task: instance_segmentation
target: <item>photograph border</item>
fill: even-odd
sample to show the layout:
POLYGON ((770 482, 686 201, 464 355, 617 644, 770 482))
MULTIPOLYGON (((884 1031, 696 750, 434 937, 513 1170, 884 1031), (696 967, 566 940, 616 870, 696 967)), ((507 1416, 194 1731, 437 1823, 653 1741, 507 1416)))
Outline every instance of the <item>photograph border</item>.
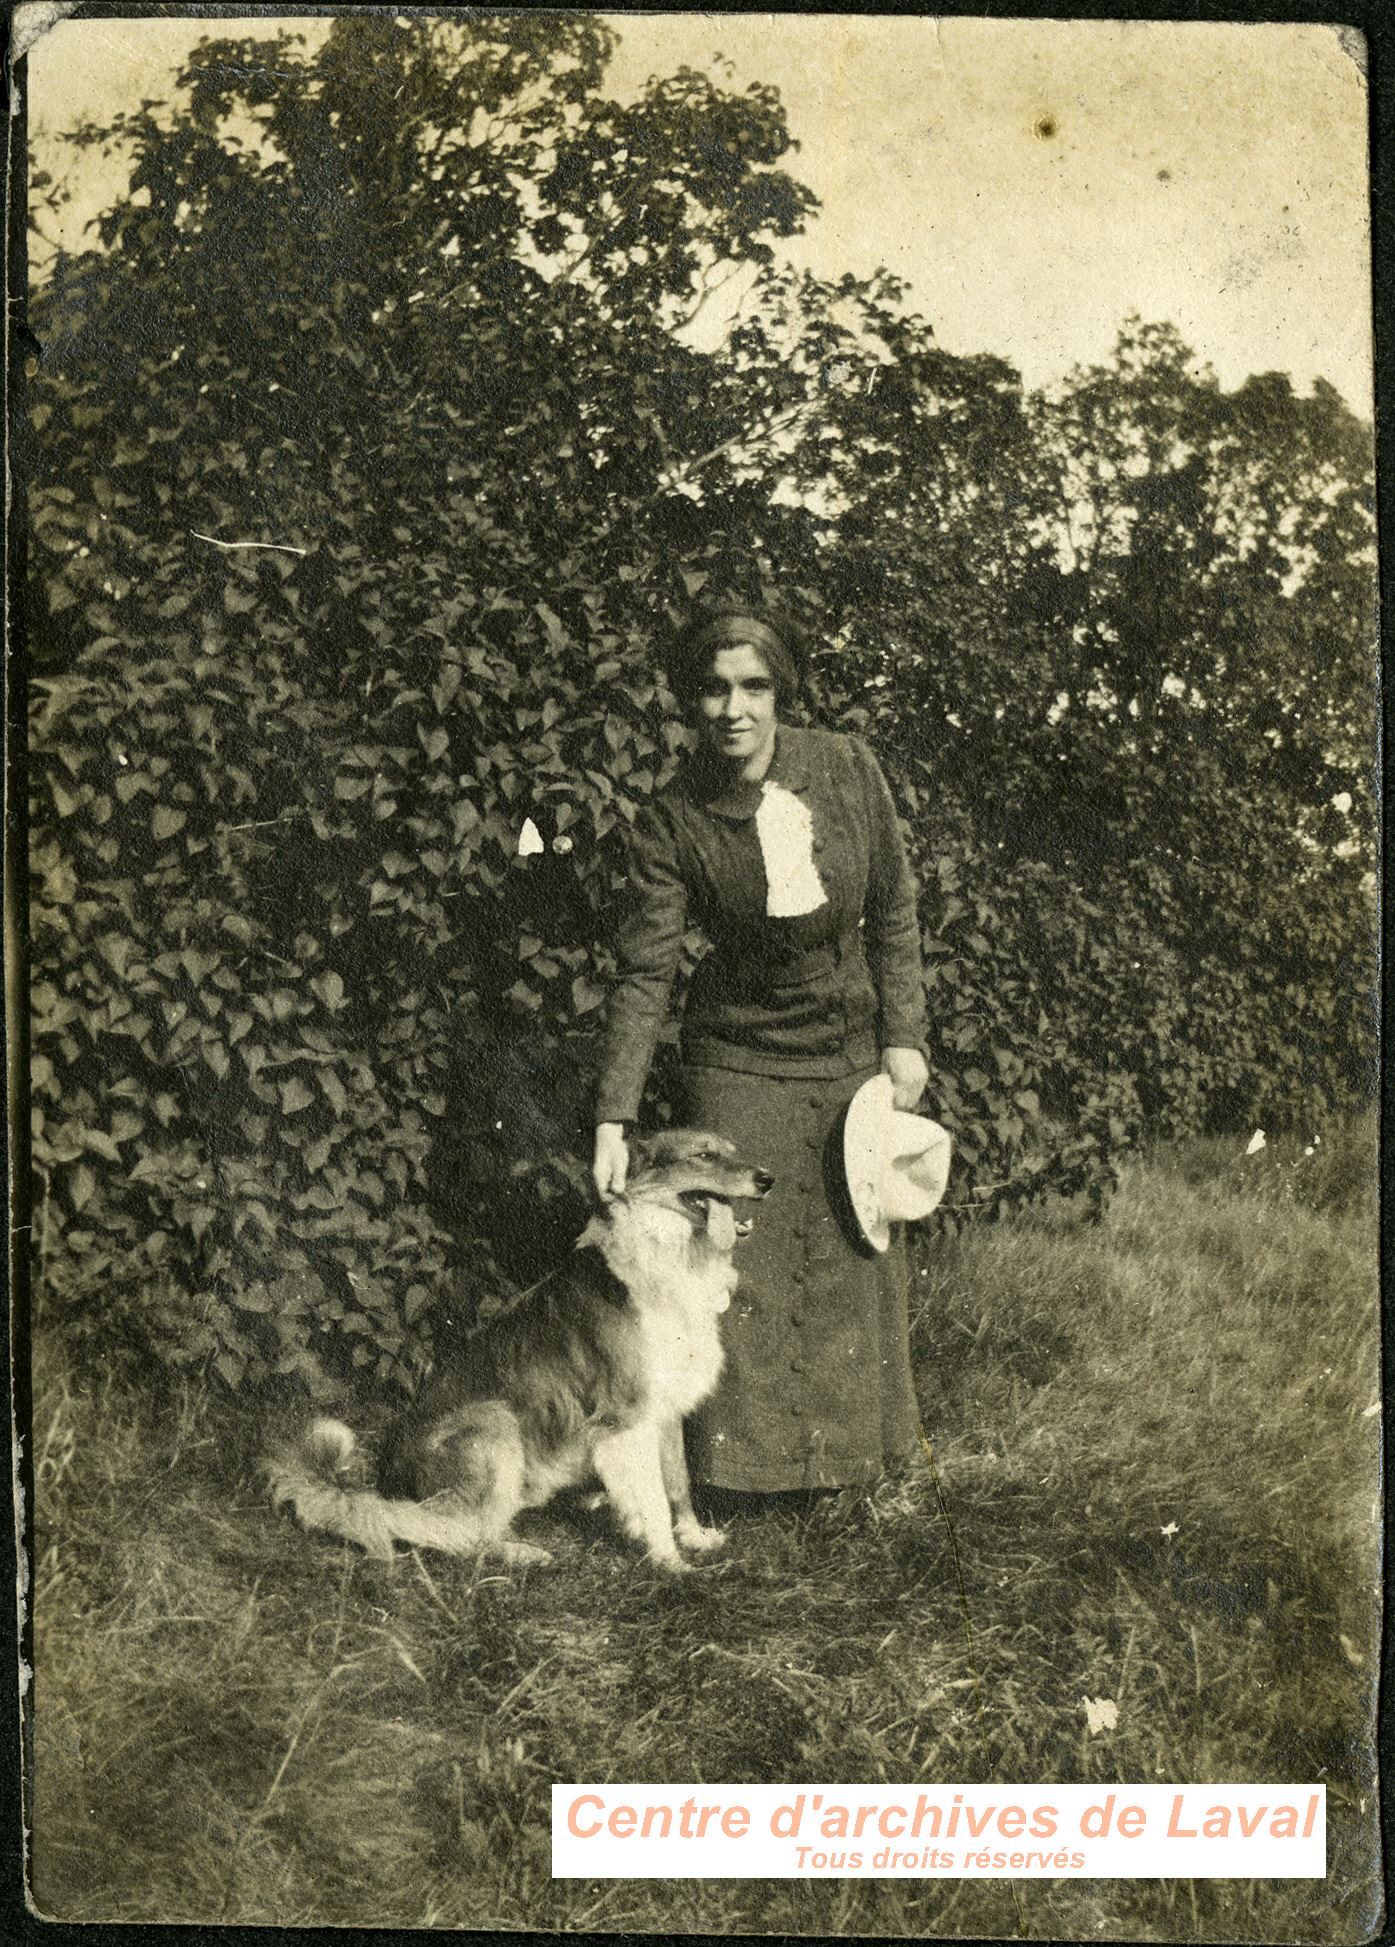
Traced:
MULTIPOLYGON (((28 1163, 27 900, 25 873, 27 819, 26 631, 22 589, 27 545, 23 476, 25 387, 22 366, 31 346, 26 305, 26 58, 12 68, 8 154, 6 405, 10 496, 6 520, 5 795, 5 903, 7 1067, 7 1182, 9 1198, 7 1319, 11 1346, 11 1463, 24 1550, 34 1489, 28 1351, 29 1293, 25 1241, 30 1221, 28 1163)), ((1395 351, 1392 347, 1395 283, 1395 143, 1395 12, 1382 0, 1313 0, 1302 6, 1283 0, 1109 6, 1096 0, 1055 7, 1034 0, 978 0, 973 19, 1326 24, 1364 32, 1369 50, 1375 394, 1382 670, 1395 596, 1395 456, 1395 351)), ((25 1902, 19 1780, 29 1777, 32 1686, 5 1687, 1 1726, 20 1763, 7 1766, 0 1797, 6 1813, 6 1871, 0 1877, 0 1933, 17 1940, 82 1944, 108 1935, 112 1926, 38 1920, 25 1902)), ((111 23, 157 17, 257 20, 271 29, 280 20, 372 13, 450 14, 464 9, 79 4, 62 17, 111 23)), ((1389 1616, 1385 1622, 1379 1706, 1382 1766, 1381 1825, 1388 1901, 1395 1834, 1395 1702, 1389 1616)), ((32 1655, 32 1620, 24 1600, 30 1571, 9 1523, 4 1525, 0 1571, 14 1574, 18 1598, 16 1615, 4 1604, 6 1637, 15 1669, 24 1672, 32 1655)), ((261 1947, 268 1939, 378 1942, 416 1937, 407 1931, 372 1927, 290 1928, 232 1925, 217 1931, 239 1947, 261 1947)), ((140 1941, 199 1943, 212 1928, 176 1923, 159 1927, 122 1925, 119 1931, 140 1941)), ((930 9, 840 7, 779 9, 782 14, 863 17, 930 14, 930 9)), ((612 6, 601 9, 481 9, 469 11, 571 11, 615 14, 711 14, 712 9, 612 6)), ((1381 1150, 1390 1140, 1395 1113, 1382 1069, 1381 1150)), ((1387 1330, 1381 1346, 1387 1397, 1395 1374, 1395 1353, 1387 1330)), ((1382 1202, 1382 1262, 1390 1257, 1392 1216, 1382 1202)), ((1395 725, 1388 694, 1381 704, 1386 749, 1395 725)), ((1390 997, 1382 988, 1382 1035, 1390 1029, 1390 997)), ((1380 1940, 1395 1940, 1395 1925, 1388 1908, 1380 1940)), ((1388 1448, 1384 1490, 1388 1520, 1392 1495, 1388 1448)), ((601 1935, 596 1940, 641 1942, 654 1936, 601 1935)), ((1382 836, 1388 840, 1388 806, 1382 794, 1382 836)), ((724 8, 723 13, 766 13, 766 8, 724 8)), ((542 1933, 531 1937, 559 1941, 573 1937, 542 1933)))

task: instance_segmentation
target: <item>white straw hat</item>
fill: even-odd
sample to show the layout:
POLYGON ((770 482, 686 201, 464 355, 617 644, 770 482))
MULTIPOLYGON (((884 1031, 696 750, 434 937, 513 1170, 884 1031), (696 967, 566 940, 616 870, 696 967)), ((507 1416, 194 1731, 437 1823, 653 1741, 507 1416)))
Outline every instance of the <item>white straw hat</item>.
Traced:
POLYGON ((946 1130, 928 1118, 894 1109, 892 1077, 882 1072, 861 1086, 847 1108, 843 1129, 843 1169, 848 1202, 855 1231, 876 1252, 888 1249, 891 1222, 916 1220, 930 1215, 942 1200, 948 1179, 953 1141, 946 1130))

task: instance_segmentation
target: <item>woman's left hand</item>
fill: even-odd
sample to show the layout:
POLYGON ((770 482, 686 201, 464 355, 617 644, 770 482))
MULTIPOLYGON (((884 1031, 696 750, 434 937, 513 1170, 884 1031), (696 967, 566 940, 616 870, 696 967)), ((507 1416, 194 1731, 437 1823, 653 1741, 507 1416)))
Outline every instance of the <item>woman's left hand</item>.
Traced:
POLYGON ((882 1069, 892 1079, 894 1108, 908 1113, 917 1107, 928 1084, 929 1072, 926 1060, 918 1049, 892 1047, 882 1051, 882 1069))

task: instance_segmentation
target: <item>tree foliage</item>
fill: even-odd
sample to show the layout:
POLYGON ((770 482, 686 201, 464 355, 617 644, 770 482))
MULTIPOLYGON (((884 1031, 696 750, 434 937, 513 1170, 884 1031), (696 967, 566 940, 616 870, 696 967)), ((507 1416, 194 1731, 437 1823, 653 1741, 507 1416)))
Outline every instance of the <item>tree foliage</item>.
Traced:
POLYGON ((772 588, 819 620, 818 713, 871 736, 897 789, 921 877, 938 1112, 959 1138, 958 1208, 992 1211, 1048 1188, 1101 1193, 1121 1147, 1146 1133, 1315 1116, 1361 1092, 1370 1058, 1371 534, 1368 434, 1327 387, 1305 400, 1274 374, 1225 395, 1167 327, 1126 326, 1113 361, 1034 398, 1001 360, 946 355, 890 277, 824 282, 788 269, 776 249, 813 216, 778 96, 681 69, 623 104, 604 92, 612 30, 592 17, 541 13, 465 20, 342 18, 310 54, 292 36, 202 43, 168 103, 78 136, 130 154, 131 188, 101 219, 99 248, 61 258, 32 310, 42 353, 30 403, 35 1160, 44 1293, 98 1346, 123 1334, 238 1385, 277 1376, 319 1388, 352 1371, 408 1381, 447 1331, 545 1259, 570 1223, 607 969, 605 910, 625 825, 672 773, 685 739, 654 654, 675 613, 700 591, 772 588), (735 272, 752 288, 723 344, 700 352, 685 329, 735 272), (544 849, 519 854, 525 818, 544 849))

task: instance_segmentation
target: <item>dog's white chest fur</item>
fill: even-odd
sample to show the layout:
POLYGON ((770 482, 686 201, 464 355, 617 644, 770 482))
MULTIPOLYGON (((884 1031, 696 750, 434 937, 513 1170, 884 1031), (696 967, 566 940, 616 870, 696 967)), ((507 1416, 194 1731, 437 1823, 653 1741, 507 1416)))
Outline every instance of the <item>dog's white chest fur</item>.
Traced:
POLYGON ((643 1226, 634 1226, 622 1242, 596 1228, 582 1239, 596 1235, 611 1267, 628 1289, 638 1329, 647 1417, 670 1419, 688 1414, 714 1391, 724 1364, 719 1317, 728 1307, 737 1279, 729 1256, 698 1243, 687 1218, 655 1210, 643 1226))
POLYGON ((709 1308, 665 1304, 644 1307, 640 1319, 648 1410, 656 1417, 667 1418, 686 1415, 711 1395, 717 1384, 724 1363, 716 1301, 708 1299, 709 1308))

